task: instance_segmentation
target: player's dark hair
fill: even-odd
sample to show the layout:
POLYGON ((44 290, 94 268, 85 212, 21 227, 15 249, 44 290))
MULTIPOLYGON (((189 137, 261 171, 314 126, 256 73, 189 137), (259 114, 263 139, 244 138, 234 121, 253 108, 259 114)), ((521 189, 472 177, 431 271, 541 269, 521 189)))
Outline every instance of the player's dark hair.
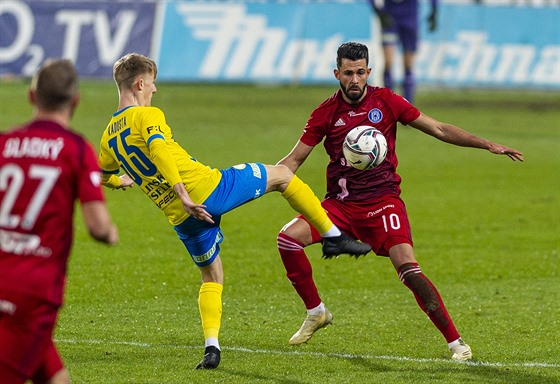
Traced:
POLYGON ((337 51, 337 67, 340 68, 342 64, 342 59, 347 59, 353 61, 357 61, 362 59, 366 59, 366 65, 369 64, 369 52, 367 46, 363 44, 355 42, 348 42, 341 45, 340 46, 337 51))
POLYGON ((74 67, 71 61, 66 59, 47 59, 34 76, 31 83, 31 89, 35 94, 35 102, 37 106, 47 111, 55 111, 64 107, 70 103, 78 91, 78 76, 74 67))
POLYGON ((143 55, 136 53, 130 53, 117 60, 113 67, 113 77, 119 89, 131 89, 138 75, 151 74, 157 79, 157 66, 153 60, 143 55))

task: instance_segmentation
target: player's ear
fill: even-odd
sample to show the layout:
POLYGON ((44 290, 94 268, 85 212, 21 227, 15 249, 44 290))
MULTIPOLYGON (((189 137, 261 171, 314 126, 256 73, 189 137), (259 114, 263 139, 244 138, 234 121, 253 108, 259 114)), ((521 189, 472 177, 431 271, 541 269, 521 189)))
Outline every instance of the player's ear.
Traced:
POLYGON ((340 80, 340 71, 339 73, 338 69, 334 69, 333 73, 334 73, 335 78, 338 80, 340 80))
POLYGON ((70 117, 73 117, 76 109, 79 104, 80 100, 80 94, 78 93, 76 93, 72 98, 70 102, 70 117))
POLYGON ((30 104, 35 105, 36 100, 36 96, 35 92, 31 89, 29 89, 28 92, 28 100, 30 104))
POLYGON ((76 93, 72 98, 71 103, 72 109, 74 109, 79 105, 81 98, 79 93, 76 93))

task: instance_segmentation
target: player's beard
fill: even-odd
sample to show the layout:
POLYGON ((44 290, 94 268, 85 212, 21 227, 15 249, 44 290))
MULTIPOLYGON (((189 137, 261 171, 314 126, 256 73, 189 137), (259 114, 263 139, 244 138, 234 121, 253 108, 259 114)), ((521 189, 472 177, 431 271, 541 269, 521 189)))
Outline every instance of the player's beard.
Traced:
POLYGON ((359 101, 362 97, 364 93, 365 89, 365 86, 362 88, 359 87, 359 85, 354 85, 349 88, 352 90, 352 93, 349 92, 347 88, 343 86, 342 82, 340 82, 340 86, 343 92, 348 99, 352 101, 359 101), (359 92, 355 92, 358 91, 359 89, 359 92))

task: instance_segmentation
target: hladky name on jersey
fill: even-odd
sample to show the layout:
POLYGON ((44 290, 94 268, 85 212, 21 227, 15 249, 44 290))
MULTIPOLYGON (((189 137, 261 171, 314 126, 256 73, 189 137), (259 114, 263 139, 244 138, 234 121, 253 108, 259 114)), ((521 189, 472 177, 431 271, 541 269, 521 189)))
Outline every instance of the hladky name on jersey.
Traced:
POLYGON ((22 138, 14 137, 8 139, 6 142, 2 152, 4 158, 21 158, 25 157, 56 160, 64 146, 64 141, 62 138, 52 139, 46 139, 35 137, 26 137, 22 138))
POLYGON ((123 117, 109 125, 107 128, 107 132, 110 136, 111 135, 117 132, 127 126, 126 120, 126 116, 123 116, 123 117))

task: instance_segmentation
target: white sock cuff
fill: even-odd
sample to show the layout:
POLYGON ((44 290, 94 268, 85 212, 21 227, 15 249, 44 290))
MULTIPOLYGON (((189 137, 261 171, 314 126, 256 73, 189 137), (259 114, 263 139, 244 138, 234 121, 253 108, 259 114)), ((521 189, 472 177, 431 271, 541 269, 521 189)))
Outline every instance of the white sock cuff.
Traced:
POLYGON ((323 302, 321 302, 317 307, 310 309, 307 310, 307 314, 310 315, 319 315, 325 312, 325 306, 323 302))
POLYGON ((460 340, 460 338, 452 342, 448 343, 448 347, 451 348, 455 347, 456 346, 460 345, 461 338, 460 340))
POLYGON ((337 226, 333 224, 333 226, 325 233, 320 235, 324 238, 327 237, 336 237, 341 235, 341 231, 340 230, 337 226))
POLYGON ((213 337, 210 337, 205 340, 205 347, 211 346, 215 346, 216 348, 220 349, 220 346, 217 338, 213 337))

